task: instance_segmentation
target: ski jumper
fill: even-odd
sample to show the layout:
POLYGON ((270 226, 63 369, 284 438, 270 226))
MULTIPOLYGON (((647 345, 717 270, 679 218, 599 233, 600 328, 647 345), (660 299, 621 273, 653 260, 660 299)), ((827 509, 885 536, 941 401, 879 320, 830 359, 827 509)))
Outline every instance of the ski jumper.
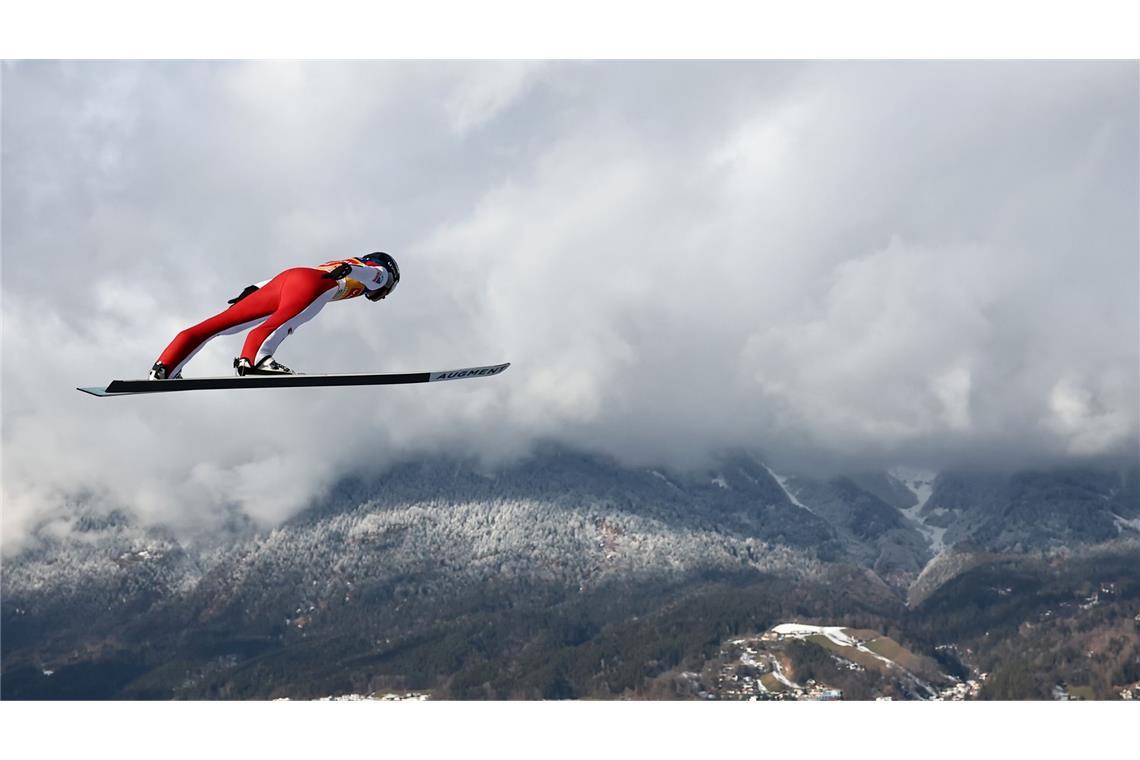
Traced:
POLYGON ((254 364, 273 353, 283 340, 300 326, 311 319, 330 301, 347 300, 384 287, 391 276, 386 269, 370 261, 350 258, 327 262, 319 266, 287 269, 271 279, 247 288, 248 295, 239 296, 228 309, 180 332, 162 353, 158 360, 169 369, 169 376, 176 376, 185 364, 211 339, 217 336, 238 333, 252 327, 245 341, 240 355, 254 364), (325 276, 342 265, 349 265, 352 271, 340 279, 330 279, 325 276))

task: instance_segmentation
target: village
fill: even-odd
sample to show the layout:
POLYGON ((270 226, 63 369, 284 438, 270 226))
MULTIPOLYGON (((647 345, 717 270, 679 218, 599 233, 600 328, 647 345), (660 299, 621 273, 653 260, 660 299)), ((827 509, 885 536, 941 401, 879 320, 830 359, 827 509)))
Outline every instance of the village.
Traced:
POLYGON ((770 631, 758 637, 739 639, 729 642, 720 654, 723 661, 717 672, 713 690, 700 696, 709 699, 760 701, 767 700, 799 700, 828 701, 841 700, 844 696, 840 689, 809 679, 802 685, 788 678, 779 656, 764 650, 765 643, 780 640, 780 635, 770 631))
MULTIPOLYGON (((712 688, 698 694, 703 699, 762 701, 770 700, 835 701, 844 699, 844 691, 835 685, 809 678, 799 683, 789 673, 789 663, 779 644, 793 640, 806 640, 821 644, 830 655, 835 666, 843 670, 861 672, 870 667, 910 680, 916 686, 906 697, 936 701, 965 701, 977 698, 988 675, 984 672, 964 681, 945 675, 950 684, 936 687, 920 680, 897 663, 867 647, 879 638, 870 631, 855 631, 850 629, 796 624, 782 624, 760 635, 730 640, 720 649, 712 688)), ((889 701, 891 695, 879 697, 889 701)))

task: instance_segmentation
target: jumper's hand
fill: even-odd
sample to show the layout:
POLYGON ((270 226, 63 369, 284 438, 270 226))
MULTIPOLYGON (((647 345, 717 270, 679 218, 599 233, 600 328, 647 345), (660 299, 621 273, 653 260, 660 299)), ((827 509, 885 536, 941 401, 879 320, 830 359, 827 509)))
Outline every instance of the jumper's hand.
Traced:
POLYGON ((348 276, 352 271, 352 266, 346 263, 342 263, 332 270, 326 272, 323 276, 324 279, 330 279, 337 280, 348 276))
POLYGON ((250 285, 245 288, 238 296, 228 301, 229 304, 235 304, 259 289, 258 286, 250 285))

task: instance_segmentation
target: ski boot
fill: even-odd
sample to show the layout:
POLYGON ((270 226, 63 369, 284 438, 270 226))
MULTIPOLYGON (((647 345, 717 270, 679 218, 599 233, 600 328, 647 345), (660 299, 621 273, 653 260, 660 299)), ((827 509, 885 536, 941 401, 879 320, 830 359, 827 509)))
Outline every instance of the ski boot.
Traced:
POLYGON ((235 358, 234 365, 236 371, 239 376, 252 375, 286 375, 295 374, 291 369, 275 361, 270 354, 259 360, 255 365, 251 365, 248 359, 241 357, 235 358))
MULTIPOLYGON (((167 367, 162 363, 156 361, 149 373, 147 379, 150 380, 166 380, 168 371, 167 367)), ((181 370, 175 375, 169 379, 182 379, 181 370)))

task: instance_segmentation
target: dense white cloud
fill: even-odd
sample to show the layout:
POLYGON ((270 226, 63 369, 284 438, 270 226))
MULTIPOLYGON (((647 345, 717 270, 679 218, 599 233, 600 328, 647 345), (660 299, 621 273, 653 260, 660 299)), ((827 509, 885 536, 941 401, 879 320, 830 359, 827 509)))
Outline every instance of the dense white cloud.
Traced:
MULTIPOLYGON (((182 530, 207 529, 236 511, 265 526, 293 514, 349 469, 377 467, 402 452, 454 447, 494 458, 522 453, 536 438, 555 437, 638 460, 693 461, 713 448, 748 444, 792 463, 905 461, 937 467, 980 457, 1026 461, 1072 456, 1136 456, 1140 314, 1137 68, 1130 63, 17 63, 3 68, 3 545, 18 546, 27 529, 75 498, 98 500, 182 530), (143 373, 177 330, 216 311, 245 285, 290 266, 378 249, 396 254, 405 276, 395 296, 382 303, 335 303, 283 345, 279 358, 302 371, 414 371, 509 360, 515 366, 498 379, 432 387, 199 394, 97 401, 73 387, 143 373)), ((194 360, 189 374, 226 373, 241 338, 217 339, 194 360)))

